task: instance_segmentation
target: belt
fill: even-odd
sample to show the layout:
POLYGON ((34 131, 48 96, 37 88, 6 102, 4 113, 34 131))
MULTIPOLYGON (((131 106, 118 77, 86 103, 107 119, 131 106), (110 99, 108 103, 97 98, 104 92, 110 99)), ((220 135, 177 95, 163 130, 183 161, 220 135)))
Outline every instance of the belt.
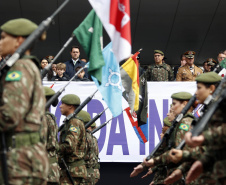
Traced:
POLYGON ((19 148, 25 146, 25 147, 27 146, 31 146, 38 143, 39 141, 40 143, 40 134, 39 132, 35 132, 27 133, 22 132, 20 133, 13 133, 15 134, 6 133, 5 137, 6 143, 6 145, 8 149, 13 148, 19 148))

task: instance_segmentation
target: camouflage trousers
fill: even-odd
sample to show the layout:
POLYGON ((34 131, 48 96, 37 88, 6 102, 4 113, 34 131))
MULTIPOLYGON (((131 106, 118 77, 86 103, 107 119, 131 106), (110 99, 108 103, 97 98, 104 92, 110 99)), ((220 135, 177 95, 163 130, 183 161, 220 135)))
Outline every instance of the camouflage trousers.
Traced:
MULTIPOLYGON (((36 145, 17 148, 14 148, 7 152, 7 161, 8 177, 8 181, 10 185, 16 185, 45 185, 46 184, 49 167, 49 163, 45 147, 42 143, 37 143, 36 145)), ((5 184, 3 183, 2 170, 2 162, 0 158, 0 184, 5 184)))
MULTIPOLYGON (((72 185, 72 184, 70 180, 65 171, 63 171, 65 170, 61 171, 60 184, 61 185, 72 185)), ((84 184, 85 182, 83 178, 76 177, 72 177, 73 181, 75 185, 86 185, 84 184)))
POLYGON ((95 184, 99 181, 100 177, 100 173, 99 169, 94 169, 94 184, 95 184))
POLYGON ((60 174, 59 170, 60 168, 57 162, 50 164, 49 172, 48 177, 48 184, 52 183, 59 184, 60 180, 60 174))

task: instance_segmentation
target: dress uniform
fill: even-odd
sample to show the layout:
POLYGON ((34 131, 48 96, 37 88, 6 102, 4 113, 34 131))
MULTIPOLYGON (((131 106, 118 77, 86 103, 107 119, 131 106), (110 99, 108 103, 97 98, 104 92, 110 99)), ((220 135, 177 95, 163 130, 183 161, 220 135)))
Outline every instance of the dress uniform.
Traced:
POLYGON ((195 52, 193 51, 188 51, 184 53, 184 54, 186 58, 186 62, 187 62, 184 66, 179 68, 178 71, 176 78, 176 81, 195 81, 195 78, 199 75, 203 73, 202 69, 198 67, 195 64, 194 66, 194 62, 195 52))

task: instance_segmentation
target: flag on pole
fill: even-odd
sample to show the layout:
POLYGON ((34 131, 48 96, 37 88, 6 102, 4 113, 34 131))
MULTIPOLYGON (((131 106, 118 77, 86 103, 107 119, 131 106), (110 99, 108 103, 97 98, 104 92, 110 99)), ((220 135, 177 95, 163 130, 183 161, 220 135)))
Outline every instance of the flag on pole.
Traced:
POLYGON ((139 86, 139 107, 138 111, 134 112, 133 111, 131 115, 130 108, 131 107, 126 108, 125 110, 128 116, 136 134, 138 137, 141 143, 146 143, 148 140, 148 116, 147 111, 148 99, 147 86, 147 82, 145 77, 144 74, 140 77, 139 86))
POLYGON ((102 71, 102 83, 100 86, 97 82, 96 78, 92 76, 93 81, 94 81, 104 100, 112 113, 113 117, 115 117, 121 114, 122 112, 122 86, 120 72, 119 65, 117 62, 113 52, 112 51, 112 43, 109 43, 103 50, 103 55, 105 63, 105 66, 103 66, 102 71))
POLYGON ((118 62, 119 62, 129 57, 131 53, 131 36, 130 15, 130 1, 128 0, 89 0, 90 3, 95 11, 99 17, 102 23, 112 42, 112 48, 116 58, 118 62))
POLYGON ((128 103, 130 107, 131 111, 131 112, 136 111, 138 110, 139 106, 139 67, 137 59, 137 55, 140 53, 138 52, 131 57, 122 65, 120 70, 122 82, 122 84, 128 96, 128 103))
POLYGON ((105 64, 102 53, 102 42, 103 38, 102 33, 103 31, 101 22, 93 9, 84 20, 73 32, 74 36, 75 35, 82 46, 86 54, 89 59, 89 66, 88 71, 90 75, 95 76, 99 83, 101 83, 102 72, 102 68, 105 64))

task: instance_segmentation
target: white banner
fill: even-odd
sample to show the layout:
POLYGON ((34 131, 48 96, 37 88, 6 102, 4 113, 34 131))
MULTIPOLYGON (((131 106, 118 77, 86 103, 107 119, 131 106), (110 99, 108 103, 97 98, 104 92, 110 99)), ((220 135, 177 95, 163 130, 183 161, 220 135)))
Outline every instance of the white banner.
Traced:
MULTIPOLYGON (((159 141, 163 120, 168 112, 171 101, 171 95, 176 92, 185 91, 194 94, 196 89, 196 82, 148 82, 148 93, 149 101, 148 99, 149 106, 148 111, 149 119, 149 143, 141 144, 133 128, 125 111, 122 114, 115 118, 99 131, 94 134, 97 138, 100 152, 100 162, 141 162, 145 156, 147 156, 153 149, 159 141)), ((79 96, 82 102, 89 96, 95 92, 97 88, 93 82, 71 82, 66 88, 59 98, 59 101, 65 94, 75 94, 79 96)), ((101 95, 98 91, 94 97, 84 109, 89 112, 92 118, 104 110, 107 106, 103 100, 101 95)), ((59 127, 66 116, 61 115, 59 105, 60 107, 61 102, 55 107, 51 107, 51 111, 57 118, 57 123, 59 127)), ((105 113, 96 121, 97 127, 112 118, 111 112, 107 109, 105 113)), ((62 88, 68 82, 55 82, 53 87, 56 92, 62 88)), ((128 108, 128 103, 123 99, 123 109, 128 108)), ((54 82, 44 82, 44 85, 50 87, 54 82)))

